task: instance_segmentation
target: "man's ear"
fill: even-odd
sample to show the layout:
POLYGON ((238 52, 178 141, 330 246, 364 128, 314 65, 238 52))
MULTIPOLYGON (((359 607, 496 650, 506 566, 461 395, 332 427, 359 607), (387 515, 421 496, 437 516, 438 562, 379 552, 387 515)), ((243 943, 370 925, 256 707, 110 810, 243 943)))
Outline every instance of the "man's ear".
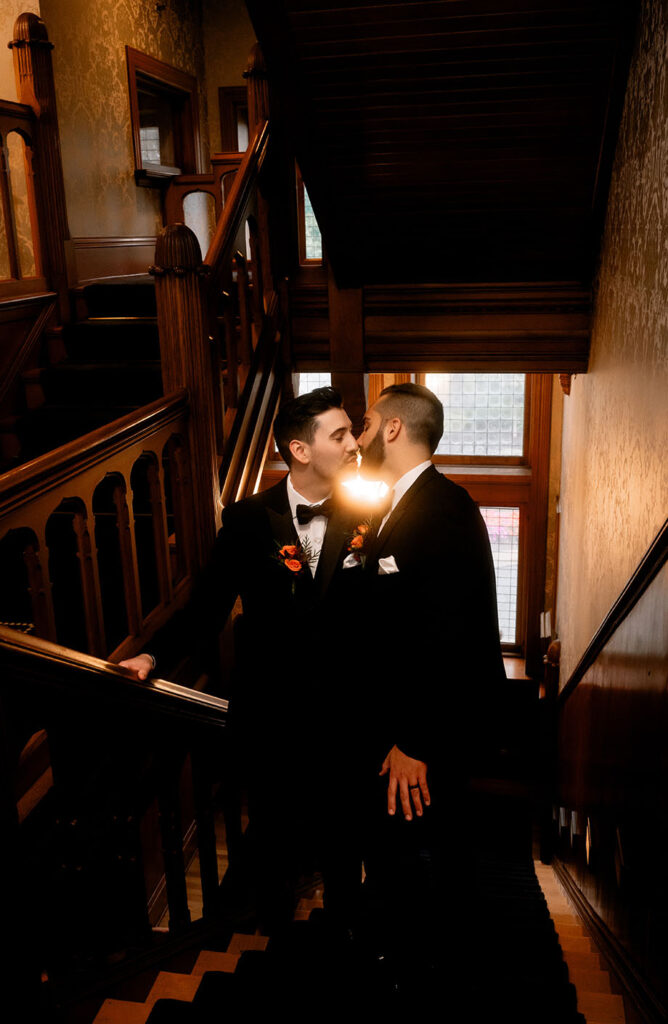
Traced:
POLYGON ((289 449, 293 458, 302 465, 308 465, 310 461, 310 446, 303 441, 296 439, 289 442, 289 449))
POLYGON ((397 439, 401 431, 403 425, 401 419, 397 417, 393 417, 386 420, 384 427, 384 438, 385 442, 392 442, 397 439))

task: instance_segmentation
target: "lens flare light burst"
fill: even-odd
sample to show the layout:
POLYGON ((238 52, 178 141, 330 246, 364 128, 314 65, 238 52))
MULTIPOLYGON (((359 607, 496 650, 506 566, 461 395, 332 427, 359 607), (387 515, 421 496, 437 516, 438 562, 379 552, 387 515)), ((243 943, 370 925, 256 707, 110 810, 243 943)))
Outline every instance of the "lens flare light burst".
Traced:
POLYGON ((342 484, 345 489, 348 496, 356 501, 373 504, 379 502, 384 499, 387 494, 389 489, 385 482, 377 480, 369 480, 361 476, 360 471, 362 460, 361 452, 357 452, 357 471, 354 477, 342 481, 342 484))

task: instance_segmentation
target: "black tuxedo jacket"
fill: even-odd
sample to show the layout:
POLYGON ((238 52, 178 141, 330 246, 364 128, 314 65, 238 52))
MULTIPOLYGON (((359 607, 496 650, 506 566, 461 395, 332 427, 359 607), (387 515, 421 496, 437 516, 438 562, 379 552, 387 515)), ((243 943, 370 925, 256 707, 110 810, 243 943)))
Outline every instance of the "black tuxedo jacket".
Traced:
POLYGON ((273 487, 227 507, 209 563, 194 587, 193 595, 180 616, 157 634, 150 648, 156 658, 158 671, 173 660, 176 643, 185 644, 205 663, 211 643, 223 627, 239 595, 244 609, 235 639, 236 662, 231 700, 231 712, 255 732, 277 732, 293 721, 293 730, 308 721, 316 726, 331 695, 334 702, 339 658, 343 659, 354 591, 363 569, 342 569, 354 521, 342 505, 335 506, 327 527, 315 577, 306 567, 296 578, 276 557, 281 546, 298 542, 288 502, 286 477, 273 487))
POLYGON ((476 734, 487 730, 505 674, 500 647, 494 571, 487 529, 476 505, 465 490, 431 467, 423 472, 398 503, 382 531, 370 543, 364 572, 364 601, 370 628, 368 679, 374 681, 371 716, 376 720, 371 729, 380 758, 395 744, 405 753, 429 763, 461 760, 466 746, 476 742, 476 734), (379 558, 394 557, 399 572, 379 575, 379 558))

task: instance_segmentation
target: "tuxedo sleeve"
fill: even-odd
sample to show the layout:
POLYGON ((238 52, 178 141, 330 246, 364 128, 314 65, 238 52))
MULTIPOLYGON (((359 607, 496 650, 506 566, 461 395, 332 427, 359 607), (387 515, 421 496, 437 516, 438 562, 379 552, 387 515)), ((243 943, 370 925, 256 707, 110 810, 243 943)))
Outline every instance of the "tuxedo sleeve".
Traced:
POLYGON ((195 581, 191 595, 187 602, 153 637, 147 648, 156 660, 156 675, 170 670, 185 656, 193 657, 199 669, 210 669, 215 656, 216 639, 225 624, 239 594, 242 580, 244 540, 243 522, 236 505, 231 505, 223 514, 223 524, 217 535, 209 560, 195 581))

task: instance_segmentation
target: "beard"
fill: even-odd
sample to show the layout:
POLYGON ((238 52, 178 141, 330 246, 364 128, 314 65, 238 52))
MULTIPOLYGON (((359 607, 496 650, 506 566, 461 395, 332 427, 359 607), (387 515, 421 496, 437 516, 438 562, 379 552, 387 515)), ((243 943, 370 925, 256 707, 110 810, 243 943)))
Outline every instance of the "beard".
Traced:
POLYGON ((377 469, 381 468, 385 461, 385 446, 384 439, 382 435, 382 423, 371 441, 362 452, 362 468, 367 469, 377 469))

